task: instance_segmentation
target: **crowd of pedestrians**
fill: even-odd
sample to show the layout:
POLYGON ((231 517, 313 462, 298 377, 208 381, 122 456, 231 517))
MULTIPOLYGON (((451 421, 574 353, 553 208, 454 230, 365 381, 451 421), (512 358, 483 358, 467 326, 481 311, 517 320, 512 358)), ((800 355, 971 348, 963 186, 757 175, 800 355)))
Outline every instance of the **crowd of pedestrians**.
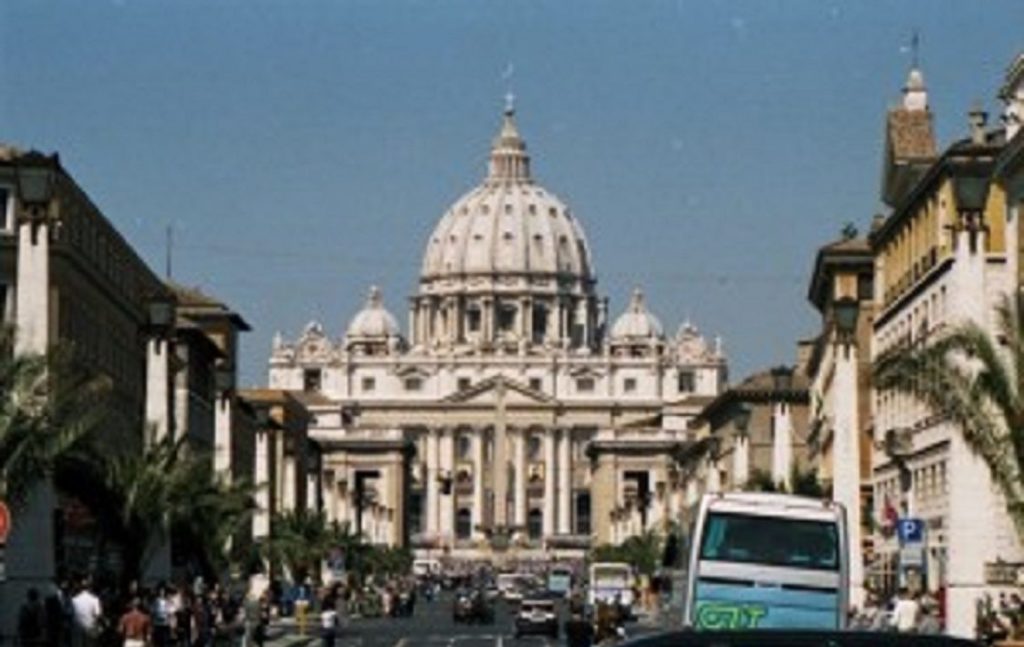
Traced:
POLYGON ((852 609, 850 623, 851 629, 887 632, 925 634, 929 635, 943 633, 943 615, 938 598, 926 594, 912 593, 906 588, 901 588, 897 595, 886 603, 883 597, 874 593, 868 593, 863 609, 852 609))
POLYGON ((217 584, 209 586, 199 577, 191 583, 174 586, 162 584, 152 589, 132 584, 119 593, 110 586, 97 590, 90 578, 84 577, 73 581, 61 581, 44 597, 38 589, 30 589, 19 611, 17 631, 19 644, 28 647, 110 647, 123 645, 127 647, 213 647, 217 645, 262 645, 270 618, 269 597, 231 595, 217 584))

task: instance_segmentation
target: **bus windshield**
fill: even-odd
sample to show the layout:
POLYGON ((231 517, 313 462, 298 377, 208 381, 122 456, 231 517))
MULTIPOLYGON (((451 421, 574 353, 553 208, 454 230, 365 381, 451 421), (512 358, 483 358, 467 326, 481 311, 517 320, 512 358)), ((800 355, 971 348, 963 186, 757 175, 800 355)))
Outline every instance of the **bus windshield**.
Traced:
POLYGON ((829 522, 728 513, 709 513, 701 547, 700 558, 704 560, 759 564, 773 566, 831 571, 838 571, 840 549, 837 525, 829 522))

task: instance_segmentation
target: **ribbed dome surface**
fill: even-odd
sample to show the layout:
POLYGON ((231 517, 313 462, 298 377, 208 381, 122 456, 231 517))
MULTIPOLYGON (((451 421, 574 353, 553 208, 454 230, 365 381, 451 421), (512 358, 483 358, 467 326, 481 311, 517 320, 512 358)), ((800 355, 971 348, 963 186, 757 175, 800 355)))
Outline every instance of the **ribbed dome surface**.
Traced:
POLYGON ((505 113, 501 129, 493 144, 488 176, 481 185, 461 197, 442 217, 428 241, 422 267, 422 278, 427 280, 477 274, 565 274, 584 279, 592 278, 590 254, 582 228, 563 201, 532 181, 526 147, 516 128, 513 111, 509 108, 505 113))
POLYGON ((631 301, 626 311, 617 318, 612 328, 611 334, 612 340, 621 340, 647 338, 661 338, 663 334, 663 329, 659 319, 647 310, 642 292, 638 288, 633 294, 631 301))
POLYGON ((379 289, 372 286, 365 306, 352 320, 347 329, 347 336, 353 338, 385 338, 400 335, 400 330, 396 320, 384 307, 379 289))

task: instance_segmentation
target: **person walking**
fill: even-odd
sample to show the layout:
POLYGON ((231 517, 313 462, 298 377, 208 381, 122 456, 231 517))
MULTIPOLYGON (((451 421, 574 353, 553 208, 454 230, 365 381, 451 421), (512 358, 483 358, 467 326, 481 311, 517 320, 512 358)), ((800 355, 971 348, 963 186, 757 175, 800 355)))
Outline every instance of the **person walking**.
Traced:
POLYGON ((143 610, 142 599, 137 596, 132 599, 127 611, 121 616, 118 626, 118 632, 123 642, 124 647, 144 647, 150 642, 152 626, 150 618, 143 610))
POLYGON ((102 629, 102 606, 99 598, 92 590, 92 581, 87 578, 82 581, 80 590, 72 600, 72 604, 74 616, 73 645, 85 647, 91 647, 95 645, 102 629))
POLYGON ((158 588, 152 604, 152 640, 155 647, 170 647, 172 636, 173 607, 166 583, 161 583, 158 588))
POLYGON ((899 597, 895 604, 892 619, 892 625, 898 633, 913 633, 916 631, 920 617, 920 606, 915 596, 911 595, 908 589, 904 587, 900 589, 899 597))
POLYGON ((337 613, 335 605, 335 600, 332 594, 327 594, 322 601, 322 610, 320 615, 321 623, 321 631, 323 647, 334 647, 337 635, 338 622, 337 621, 337 613))
POLYGON ((47 644, 46 635, 46 611, 37 589, 31 587, 27 593, 25 601, 19 611, 17 628, 19 644, 24 647, 42 647, 47 644))

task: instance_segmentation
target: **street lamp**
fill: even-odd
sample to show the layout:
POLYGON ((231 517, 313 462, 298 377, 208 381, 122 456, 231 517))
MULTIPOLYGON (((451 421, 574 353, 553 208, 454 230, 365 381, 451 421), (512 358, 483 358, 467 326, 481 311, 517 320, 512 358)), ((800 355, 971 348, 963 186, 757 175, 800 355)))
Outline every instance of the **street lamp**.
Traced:
POLYGON ((215 388, 218 395, 223 395, 233 390, 235 386, 235 372, 228 367, 222 365, 215 368, 215 388))
POLYGON ((40 217, 45 216, 47 208, 54 195, 55 177, 54 169, 59 158, 55 155, 49 157, 37 152, 33 152, 20 157, 17 161, 15 167, 15 177, 19 200, 30 217, 40 217))
POLYGON ((736 407, 733 419, 737 432, 741 435, 746 435, 752 412, 751 406, 745 402, 740 402, 736 407))
POLYGON ((972 253, 977 251, 977 238, 979 233, 987 229, 981 217, 987 203, 990 185, 989 177, 982 175, 962 175, 954 178, 953 187, 956 204, 960 219, 957 227, 968 232, 970 249, 972 253))
POLYGON ((836 330, 839 340, 848 344, 854 339, 859 311, 859 305, 858 300, 852 297, 846 296, 835 301, 833 305, 833 311, 836 330))

